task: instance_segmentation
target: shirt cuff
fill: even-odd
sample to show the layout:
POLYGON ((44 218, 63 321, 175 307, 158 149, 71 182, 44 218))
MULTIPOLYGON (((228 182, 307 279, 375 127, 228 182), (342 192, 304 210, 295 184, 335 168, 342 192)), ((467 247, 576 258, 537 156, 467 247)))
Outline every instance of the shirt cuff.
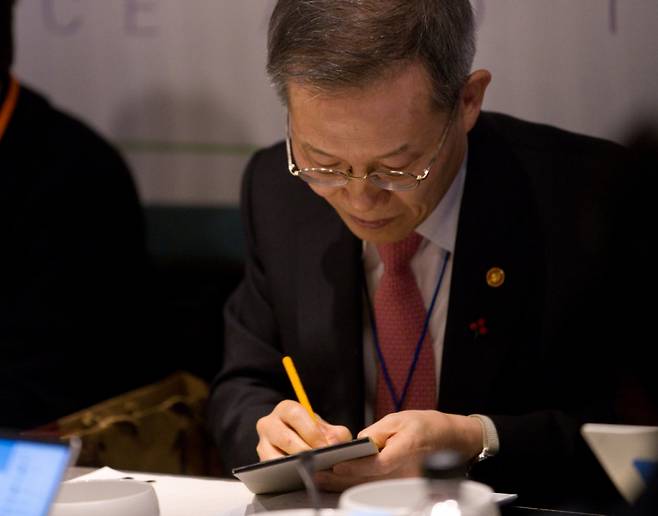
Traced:
POLYGON ((494 423, 488 416, 477 414, 472 414, 468 416, 478 419, 478 420, 482 426, 483 434, 483 447, 480 455, 482 459, 496 455, 499 451, 500 446, 499 441, 498 433, 494 423))

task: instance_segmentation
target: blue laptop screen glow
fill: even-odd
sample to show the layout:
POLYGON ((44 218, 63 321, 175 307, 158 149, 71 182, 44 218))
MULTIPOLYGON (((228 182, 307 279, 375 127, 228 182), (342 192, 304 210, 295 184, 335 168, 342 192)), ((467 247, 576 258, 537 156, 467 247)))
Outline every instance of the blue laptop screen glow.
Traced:
POLYGON ((69 447, 65 444, 32 442, 18 439, 7 439, 0 437, 0 515, 5 516, 45 516, 58 489, 62 477, 69 460, 69 447))

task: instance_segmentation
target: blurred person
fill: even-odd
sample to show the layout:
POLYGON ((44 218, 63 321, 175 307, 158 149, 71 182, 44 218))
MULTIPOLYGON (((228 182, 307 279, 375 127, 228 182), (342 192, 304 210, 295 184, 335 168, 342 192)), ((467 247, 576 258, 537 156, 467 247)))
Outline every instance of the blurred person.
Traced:
POLYGON ((142 360, 147 358, 146 343, 142 340, 144 287, 150 268, 145 246, 142 212, 130 173, 117 151, 86 125, 53 107, 43 96, 21 83, 10 73, 13 57, 13 1, 1 1, 0 6, 0 232, 2 239, 0 254, 0 427, 30 429, 147 382, 153 376, 142 360))

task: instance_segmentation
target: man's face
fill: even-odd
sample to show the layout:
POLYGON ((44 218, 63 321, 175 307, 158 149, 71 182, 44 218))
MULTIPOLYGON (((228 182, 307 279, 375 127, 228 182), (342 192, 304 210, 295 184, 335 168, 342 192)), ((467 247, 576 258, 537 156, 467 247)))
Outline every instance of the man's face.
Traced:
MULTIPOLYGON (((451 113, 436 108, 432 102, 429 82, 424 67, 412 63, 388 78, 362 89, 347 89, 335 94, 322 93, 295 83, 289 83, 290 132, 294 159, 298 167, 322 167, 349 170, 356 176, 362 176, 371 171, 383 168, 406 171, 415 175, 421 174, 437 150, 451 113)), ((459 169, 465 153, 466 131, 458 113, 448 130, 444 145, 427 178, 412 191, 386 191, 366 181, 351 179, 346 186, 337 188, 309 185, 312 190, 329 202, 349 228, 358 238, 376 243, 395 242, 410 234, 433 210, 446 192, 459 169)))

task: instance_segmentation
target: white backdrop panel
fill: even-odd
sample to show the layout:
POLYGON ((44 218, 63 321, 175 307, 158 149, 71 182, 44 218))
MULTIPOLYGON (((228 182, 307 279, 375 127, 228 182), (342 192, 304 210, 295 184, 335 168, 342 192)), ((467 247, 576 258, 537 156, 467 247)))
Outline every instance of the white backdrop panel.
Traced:
MULTIPOLYGON (((21 79, 49 95, 56 104, 81 117, 121 148, 134 172, 143 200, 148 203, 215 205, 237 204, 240 175, 252 150, 282 138, 284 115, 264 72, 266 27, 274 0, 19 0, 17 11, 17 55, 15 71, 21 79)), ((487 97, 486 108, 620 141, 639 118, 658 116, 658 1, 646 0, 474 0, 479 30, 476 66, 491 69, 494 78, 487 97)))

